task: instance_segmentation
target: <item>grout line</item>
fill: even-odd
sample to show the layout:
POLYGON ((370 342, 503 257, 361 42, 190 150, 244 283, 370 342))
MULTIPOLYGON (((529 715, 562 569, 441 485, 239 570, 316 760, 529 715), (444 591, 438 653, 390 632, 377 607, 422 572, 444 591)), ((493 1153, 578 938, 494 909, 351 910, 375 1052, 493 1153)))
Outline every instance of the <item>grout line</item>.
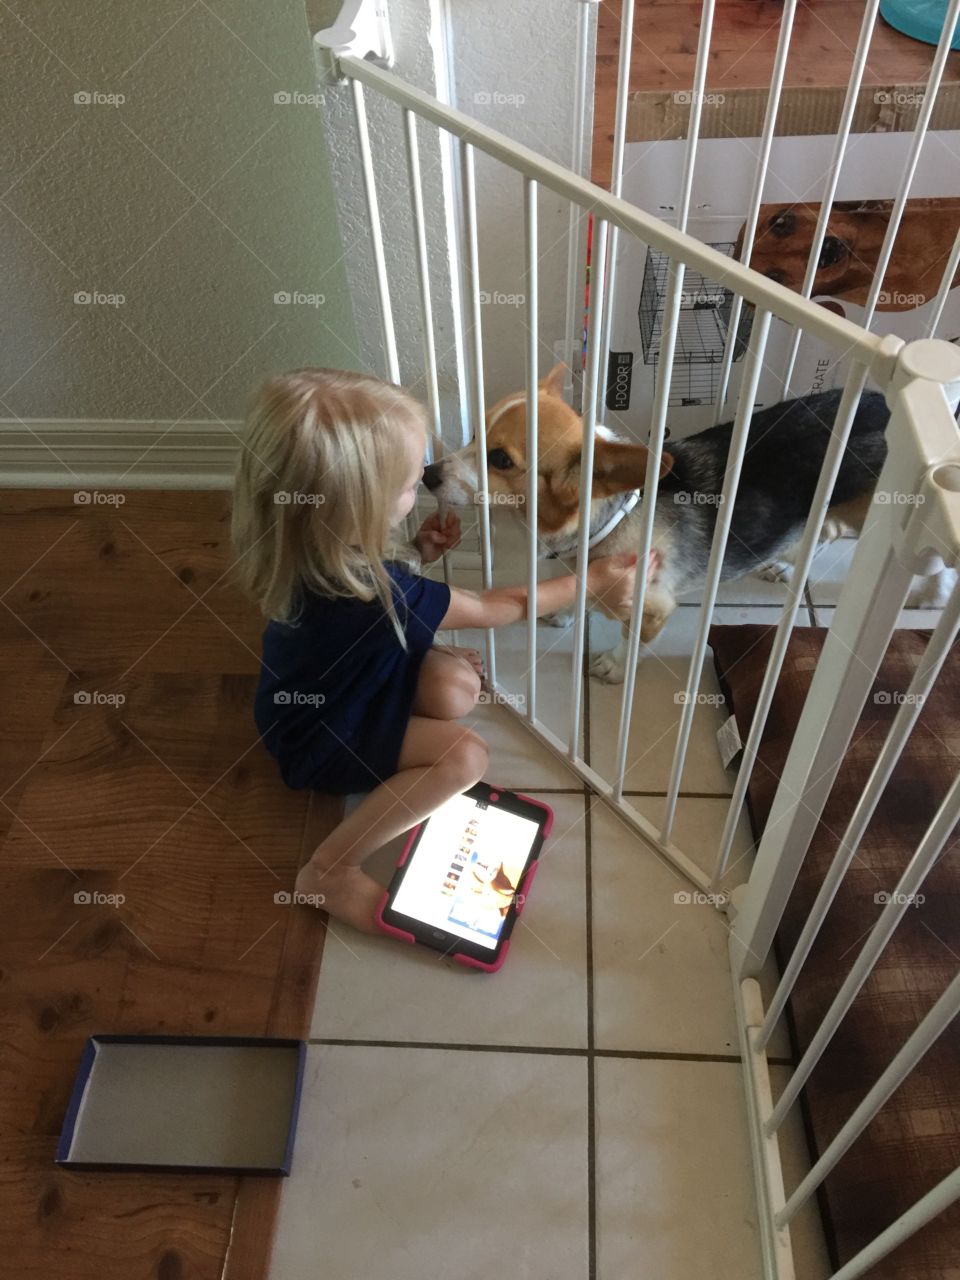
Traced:
MULTIPOLYGON (((678 798, 697 799, 706 799, 729 800, 733 797, 731 793, 699 792, 681 790, 678 794, 678 798)), ((649 798, 664 798, 669 793, 656 791, 632 790, 625 789, 622 795, 649 798)))
POLYGON ((819 626, 819 621, 817 615, 816 608, 813 601, 809 583, 809 580, 804 587, 804 594, 810 620, 810 625, 815 626, 819 626))
POLYGON ((590 793, 584 793, 584 833, 585 905, 587 1053, 587 1170, 588 1192, 588 1280, 597 1280, 597 1188, 596 1165, 597 1161, 595 1039, 594 965, 593 940, 592 818, 593 801, 590 793))
MULTIPOLYGON (((766 601, 762 602, 752 601, 739 602, 735 601, 718 601, 714 604, 716 609, 725 608, 760 609, 769 610, 782 609, 784 601, 766 601)), ((702 602, 681 602, 676 607, 681 609, 685 608, 698 609, 702 608, 702 602)))
POLYGON ((512 1054, 526 1054, 567 1057, 588 1057, 588 1049, 554 1046, 527 1046, 446 1042, 388 1040, 326 1037, 309 1038, 307 1044, 314 1045, 344 1047, 390 1048, 450 1051, 490 1052, 512 1054))
POLYGON ((527 785, 515 784, 509 788, 503 789, 538 794, 569 795, 581 795, 589 789, 587 783, 583 783, 578 787, 548 787, 531 784, 527 785))
POLYGON ((584 646, 582 664, 583 702, 582 706, 583 722, 583 743, 584 749, 583 758, 588 768, 591 764, 591 701, 590 688, 591 684, 590 673, 591 655, 589 615, 585 623, 584 646))
MULTIPOLYGON (((588 1061, 599 1059, 647 1061, 667 1061, 730 1064, 738 1064, 742 1061, 738 1054, 704 1054, 679 1052, 580 1048, 573 1047, 551 1046, 388 1040, 328 1037, 312 1037, 307 1040, 308 1044, 315 1046, 407 1049, 460 1052, 477 1052, 584 1058, 588 1061)), ((773 1066, 795 1066, 794 1059, 770 1056, 768 1063, 773 1066)), ((592 1134, 594 1127, 591 1115, 589 1127, 592 1134)))

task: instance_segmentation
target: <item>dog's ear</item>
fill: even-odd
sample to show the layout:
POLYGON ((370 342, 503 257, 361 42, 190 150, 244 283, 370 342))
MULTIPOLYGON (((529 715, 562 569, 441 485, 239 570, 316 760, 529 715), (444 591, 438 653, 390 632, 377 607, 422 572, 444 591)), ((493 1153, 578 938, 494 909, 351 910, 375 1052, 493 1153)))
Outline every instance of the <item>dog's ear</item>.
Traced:
MULTIPOLYGON (((642 489, 645 483, 649 450, 643 445, 597 439, 595 446, 593 485, 593 497, 602 497, 635 489, 642 489)), ((674 458, 664 451, 661 455, 659 473, 661 478, 672 469, 674 458)))
POLYGON ((566 364, 561 362, 555 365, 540 383, 540 389, 547 394, 553 395, 562 398, 564 381, 568 370, 566 364))
MULTIPOLYGON (((593 498, 601 498, 636 489, 642 489, 645 483, 648 449, 642 445, 610 441, 597 438, 595 445, 592 493, 593 498)), ((581 455, 578 451, 567 467, 554 471, 550 479, 550 488, 555 498, 569 506, 575 506, 579 500, 581 455)), ((660 477, 673 468, 673 456, 665 452, 661 454, 660 477)))

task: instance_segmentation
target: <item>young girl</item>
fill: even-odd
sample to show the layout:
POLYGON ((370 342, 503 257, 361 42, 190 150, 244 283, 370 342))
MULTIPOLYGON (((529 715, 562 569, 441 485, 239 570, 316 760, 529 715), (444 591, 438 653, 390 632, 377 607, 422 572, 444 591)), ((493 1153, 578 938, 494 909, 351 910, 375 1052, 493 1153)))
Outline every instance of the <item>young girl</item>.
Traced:
MULTIPOLYGON (((427 425, 425 408, 398 387, 359 373, 306 368, 272 378, 256 393, 235 486, 232 530, 240 583, 269 620, 263 635, 263 660, 254 711, 257 728, 288 786, 342 794, 365 791, 365 798, 316 849, 297 877, 297 894, 316 896, 330 914, 370 933, 383 889, 361 870, 361 863, 374 851, 483 778, 488 754, 480 735, 456 722, 473 709, 482 684, 477 651, 433 646, 437 629, 496 627, 526 619, 529 593, 523 585, 472 593, 417 575, 416 560, 435 560, 460 539, 458 521, 428 518, 415 538, 416 550, 396 544, 393 533, 414 506, 424 465, 427 425)), ((622 607, 632 599, 635 556, 594 560, 588 567, 588 588, 609 606, 622 607)), ((534 607, 538 616, 566 608, 575 598, 573 575, 539 583, 534 607)))

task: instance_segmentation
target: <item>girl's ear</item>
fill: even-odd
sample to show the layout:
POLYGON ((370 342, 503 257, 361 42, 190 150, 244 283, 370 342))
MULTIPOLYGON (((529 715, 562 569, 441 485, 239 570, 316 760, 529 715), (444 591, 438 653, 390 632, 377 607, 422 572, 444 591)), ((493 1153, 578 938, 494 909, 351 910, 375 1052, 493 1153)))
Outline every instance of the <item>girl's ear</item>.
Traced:
POLYGON ((541 390, 547 394, 553 395, 562 398, 563 387, 565 378, 568 371, 566 364, 561 362, 555 365, 539 385, 541 390))
MULTIPOLYGON (((592 493, 594 497, 605 497, 616 493, 644 488, 649 450, 643 445, 597 439, 595 444, 595 449, 592 493)), ((673 467, 674 457, 664 451, 661 455, 659 474, 661 478, 673 467)))

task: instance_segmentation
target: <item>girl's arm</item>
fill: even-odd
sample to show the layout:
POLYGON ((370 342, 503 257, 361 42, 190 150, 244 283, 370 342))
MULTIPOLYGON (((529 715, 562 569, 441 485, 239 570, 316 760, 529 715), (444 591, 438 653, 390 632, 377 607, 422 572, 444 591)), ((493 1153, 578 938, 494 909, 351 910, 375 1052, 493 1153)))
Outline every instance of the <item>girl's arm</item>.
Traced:
MULTIPOLYGON (((438 629, 449 630, 494 627, 522 621, 528 617, 528 589, 524 586, 511 586, 480 592, 452 588, 450 604, 438 629)), ((588 592, 605 603, 614 612, 628 609, 632 600, 636 570, 636 555, 620 555, 598 559, 588 564, 587 577, 588 592)), ((572 574, 538 583, 535 602, 536 617, 562 610, 574 602, 576 594, 576 576, 572 574)))

